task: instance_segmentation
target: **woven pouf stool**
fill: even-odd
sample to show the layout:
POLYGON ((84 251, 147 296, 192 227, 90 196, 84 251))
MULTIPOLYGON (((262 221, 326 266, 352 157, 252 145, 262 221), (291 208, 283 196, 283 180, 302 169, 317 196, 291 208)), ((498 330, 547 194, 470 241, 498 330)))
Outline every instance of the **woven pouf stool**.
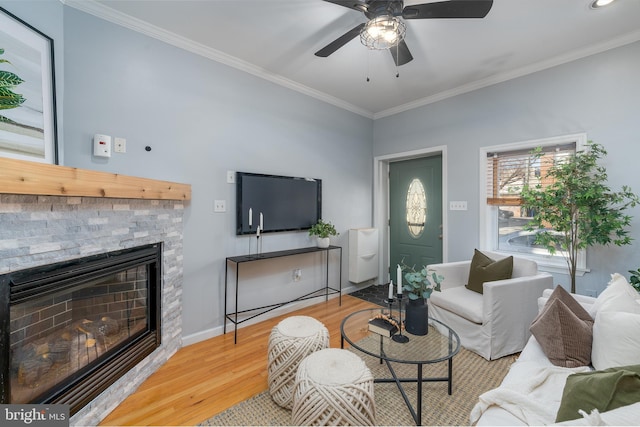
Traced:
POLYGON ((297 372, 292 411, 292 421, 294 425, 316 426, 339 425, 375 425, 374 377, 362 359, 350 351, 336 348, 320 350, 308 356, 301 362, 297 372))
POLYGON ((277 404, 291 410, 293 401, 293 392, 296 374, 300 362, 307 356, 312 353, 329 347, 329 332, 323 324, 314 318, 306 316, 291 316, 281 321, 272 329, 268 346, 268 377, 269 391, 272 398, 277 404))

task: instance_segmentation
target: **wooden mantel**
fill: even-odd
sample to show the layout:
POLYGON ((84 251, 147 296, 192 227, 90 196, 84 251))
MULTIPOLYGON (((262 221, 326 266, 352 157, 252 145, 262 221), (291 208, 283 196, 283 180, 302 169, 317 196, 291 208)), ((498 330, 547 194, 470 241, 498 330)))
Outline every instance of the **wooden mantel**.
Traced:
POLYGON ((0 193, 7 194, 96 197, 113 198, 174 200, 191 200, 191 185, 129 176, 48 164, 5 158, 0 158, 0 193))

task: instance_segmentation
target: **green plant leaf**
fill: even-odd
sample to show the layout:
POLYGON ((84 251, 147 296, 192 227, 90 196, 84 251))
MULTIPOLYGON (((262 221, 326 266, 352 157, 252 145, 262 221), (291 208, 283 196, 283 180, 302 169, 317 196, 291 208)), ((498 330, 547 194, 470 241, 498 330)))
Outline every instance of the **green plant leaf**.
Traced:
POLYGON ((18 123, 4 116, 0 115, 0 123, 7 123, 12 124, 16 124, 18 123))
POLYGON ((404 273, 403 277, 404 281, 403 286, 403 290, 407 292, 409 298, 413 300, 421 298, 429 298, 433 291, 440 291, 440 283, 444 278, 429 270, 425 266, 418 269, 414 267, 410 267, 403 263, 400 266, 404 273))
POLYGON ((8 106, 12 106, 14 107, 19 105, 23 103, 26 99, 20 94, 14 93, 9 89, 5 87, 0 87, 0 105, 8 106))
POLYGON ((24 82, 22 79, 15 74, 8 71, 0 70, 0 87, 12 87, 24 82))
POLYGON ((324 221, 321 219, 309 229, 308 234, 311 236, 317 236, 321 238, 325 238, 331 236, 335 236, 339 234, 336 230, 333 224, 324 221))

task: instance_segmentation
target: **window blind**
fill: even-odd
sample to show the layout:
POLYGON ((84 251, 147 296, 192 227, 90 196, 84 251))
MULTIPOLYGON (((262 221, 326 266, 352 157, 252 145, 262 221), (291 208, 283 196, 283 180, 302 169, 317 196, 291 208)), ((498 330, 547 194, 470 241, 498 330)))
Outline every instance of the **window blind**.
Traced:
POLYGON ((534 186, 540 183, 543 187, 552 183, 546 176, 546 170, 556 162, 569 158, 575 153, 576 144, 574 142, 566 144, 542 147, 542 156, 538 158, 532 154, 532 149, 527 149, 487 153, 487 205, 506 205, 516 206, 521 204, 521 191, 525 185, 534 186))

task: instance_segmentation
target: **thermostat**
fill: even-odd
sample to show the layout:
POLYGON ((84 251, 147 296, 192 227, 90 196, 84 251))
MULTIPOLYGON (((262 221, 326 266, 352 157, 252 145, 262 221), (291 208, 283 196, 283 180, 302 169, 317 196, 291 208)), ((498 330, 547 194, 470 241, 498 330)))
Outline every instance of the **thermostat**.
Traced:
POLYGON ((93 140, 93 148, 94 146, 93 152, 94 156, 101 157, 111 157, 111 150, 112 140, 111 136, 99 134, 95 134, 93 140))

